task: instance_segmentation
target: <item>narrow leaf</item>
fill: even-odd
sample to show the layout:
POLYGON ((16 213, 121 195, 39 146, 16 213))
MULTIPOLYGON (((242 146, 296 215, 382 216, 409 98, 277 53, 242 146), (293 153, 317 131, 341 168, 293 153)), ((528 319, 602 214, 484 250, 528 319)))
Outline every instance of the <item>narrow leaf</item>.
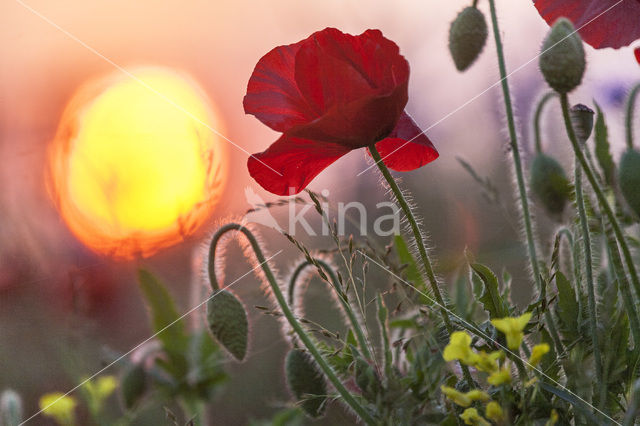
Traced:
POLYGON ((500 294, 498 280, 494 273, 487 267, 478 263, 473 263, 470 266, 475 274, 480 278, 484 286, 484 291, 482 295, 479 299, 490 316, 490 318, 502 318, 508 316, 508 310, 500 294))
POLYGON ((613 186, 615 171, 615 164, 610 151, 610 145, 608 139, 608 130, 605 122, 605 118, 598 104, 596 103, 597 116, 595 124, 595 151, 596 157, 605 177, 606 182, 609 186, 613 186))

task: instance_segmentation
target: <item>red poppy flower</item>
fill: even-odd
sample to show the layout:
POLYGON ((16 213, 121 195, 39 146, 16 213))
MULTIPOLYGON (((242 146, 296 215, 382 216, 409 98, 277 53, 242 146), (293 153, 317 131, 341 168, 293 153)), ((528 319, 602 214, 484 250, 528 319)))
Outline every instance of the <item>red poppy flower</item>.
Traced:
POLYGON ((637 47, 634 51, 635 57, 638 63, 640 64, 640 47, 637 47))
POLYGON ((640 0, 534 0, 535 7, 546 22, 551 25, 560 17, 565 17, 571 20, 585 42, 597 49, 609 47, 616 48, 627 46, 640 37, 640 0))
POLYGON ((404 111, 408 98, 409 66, 396 44, 385 38, 379 30, 369 30, 358 36, 349 35, 328 27, 295 44, 277 47, 262 57, 256 66, 249 81, 244 103, 245 112, 253 115, 269 127, 284 134, 265 151, 251 156, 248 160, 248 168, 251 175, 263 188, 277 195, 290 195, 300 192, 323 170, 346 153, 375 143, 387 166, 398 171, 409 171, 420 167, 436 159, 439 155, 433 145, 404 111))

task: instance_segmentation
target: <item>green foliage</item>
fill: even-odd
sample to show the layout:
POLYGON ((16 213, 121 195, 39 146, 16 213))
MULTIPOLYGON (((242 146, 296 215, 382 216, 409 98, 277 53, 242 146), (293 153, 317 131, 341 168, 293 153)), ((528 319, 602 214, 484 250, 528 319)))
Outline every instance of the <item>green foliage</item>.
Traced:
POLYGON ((614 187, 615 171, 615 164, 611 153, 607 127, 604 114, 597 103, 595 103, 597 114, 594 131, 595 133, 595 152, 596 158, 604 176, 606 182, 610 187, 614 187))
POLYGON ((620 186, 620 189, 628 205, 637 216, 640 216, 640 152, 634 149, 628 149, 623 155, 620 161, 618 178, 620 186))
POLYGON ((285 362, 285 375, 289 389, 296 399, 299 401, 302 408, 308 415, 315 418, 321 416, 324 412, 326 407, 327 393, 326 383, 322 374, 315 362, 306 351, 294 348, 287 354, 285 362))
POLYGON ((493 272, 486 266, 478 263, 472 263, 470 266, 474 274, 478 275, 484 286, 484 290, 479 300, 482 304, 484 308, 489 314, 490 318, 503 318, 509 316, 509 310, 502 297, 499 290, 499 283, 497 278, 493 272))

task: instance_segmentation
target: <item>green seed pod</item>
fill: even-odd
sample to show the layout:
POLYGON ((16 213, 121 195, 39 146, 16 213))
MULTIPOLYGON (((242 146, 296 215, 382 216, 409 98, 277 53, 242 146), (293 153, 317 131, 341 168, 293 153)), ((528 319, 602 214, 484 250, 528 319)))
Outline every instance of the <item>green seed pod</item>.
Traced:
POLYGON ((365 398, 373 403, 382 389, 382 384, 378 375, 372 366, 361 358, 357 358, 355 362, 355 379, 356 383, 361 390, 365 398))
POLYGON ((552 214, 561 214, 569 197, 569 183, 562 167, 556 160, 542 153, 538 153, 534 159, 531 166, 530 177, 530 186, 533 192, 548 212, 552 214))
POLYGON ((586 66, 585 55, 581 38, 575 30, 571 22, 565 18, 559 18, 553 25, 543 43, 542 50, 540 57, 540 69, 546 81, 553 89, 559 93, 568 93, 580 85, 586 66))
POLYGON ((488 31, 487 24, 483 13, 474 7, 468 7, 461 11, 451 25, 449 35, 449 48, 456 67, 460 71, 464 71, 475 61, 482 51, 487 39, 488 31))
POLYGON ((637 216, 640 216, 640 152, 634 149, 629 149, 622 156, 619 166, 619 171, 618 173, 620 189, 627 203, 637 216))
POLYGON ((315 362, 308 353, 300 349, 294 348, 287 355, 285 362, 285 373, 288 386, 291 392, 297 400, 301 402, 302 409, 311 417, 320 417, 324 412, 326 405, 326 401, 327 389, 324 377, 315 362))
POLYGON ((129 409, 133 408, 143 395, 146 389, 147 381, 147 375, 142 365, 138 364, 134 364, 127 367, 122 377, 120 387, 123 400, 126 408, 129 409))
POLYGON ((7 389, 0 394, 0 425, 7 426, 17 426, 21 424, 23 420, 23 414, 22 401, 20 395, 13 390, 7 389))
POLYGON ((572 107, 570 111, 572 125, 579 141, 583 143, 589 139, 593 128, 594 120, 594 110, 583 104, 577 104, 572 107))
POLYGON ((224 348, 230 352, 233 357, 240 361, 243 360, 246 354, 248 345, 248 322, 245 309, 241 302, 230 292, 226 290, 221 290, 207 301, 207 317, 208 325, 213 335, 224 348))

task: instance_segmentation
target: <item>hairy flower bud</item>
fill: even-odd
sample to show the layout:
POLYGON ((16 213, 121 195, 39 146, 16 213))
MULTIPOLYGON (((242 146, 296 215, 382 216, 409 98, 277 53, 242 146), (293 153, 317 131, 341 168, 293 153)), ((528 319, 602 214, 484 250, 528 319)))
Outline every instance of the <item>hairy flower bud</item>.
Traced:
POLYGON ((637 216, 640 216, 640 152, 634 149, 628 149, 622 156, 619 166, 619 171, 618 173, 620 189, 627 203, 637 216))
POLYGON ((456 67, 460 71, 464 71, 475 61, 482 51, 487 39, 488 31, 484 15, 476 7, 468 7, 461 11, 451 25, 449 35, 449 48, 456 67))
POLYGON ((8 426, 17 426, 23 422, 23 416, 22 399, 16 392, 10 389, 6 389, 0 396, 0 424, 8 426))
POLYGON ((290 390, 297 400, 301 402, 302 409, 311 417, 318 417, 322 415, 325 409, 327 390, 324 378, 314 361, 307 352, 300 349, 294 348, 287 355, 285 362, 285 371, 287 383, 290 390))
POLYGON ((594 110, 583 104, 577 104, 572 107, 570 112, 571 116, 571 121, 576 135, 579 141, 583 143, 590 137, 593 128, 594 120, 594 110))
POLYGON ((131 364, 125 371, 121 380, 121 391, 123 400, 126 408, 129 409, 133 408, 143 395, 146 389, 146 380, 147 374, 142 365, 138 364, 131 364))
POLYGON ((207 320, 209 328, 218 342, 238 360, 243 360, 246 354, 248 345, 248 322, 245 309, 241 302, 230 292, 226 290, 221 290, 207 301, 207 320))
POLYGON ((564 171, 560 164, 554 159, 542 153, 538 153, 534 159, 531 166, 530 179, 530 186, 533 192, 548 212, 552 214, 561 214, 568 199, 569 193, 569 184, 564 171))
POLYGON ((540 69, 546 81, 553 89, 559 93, 568 93, 580 85, 586 66, 584 49, 581 38, 575 30, 571 22, 564 18, 560 18, 555 22, 543 43, 542 50, 540 57, 540 69))
POLYGON ((357 358, 355 362, 355 380, 358 387, 362 390, 363 396, 370 401, 375 402, 377 396, 380 392, 382 388, 382 384, 379 376, 373 367, 363 359, 357 358))

